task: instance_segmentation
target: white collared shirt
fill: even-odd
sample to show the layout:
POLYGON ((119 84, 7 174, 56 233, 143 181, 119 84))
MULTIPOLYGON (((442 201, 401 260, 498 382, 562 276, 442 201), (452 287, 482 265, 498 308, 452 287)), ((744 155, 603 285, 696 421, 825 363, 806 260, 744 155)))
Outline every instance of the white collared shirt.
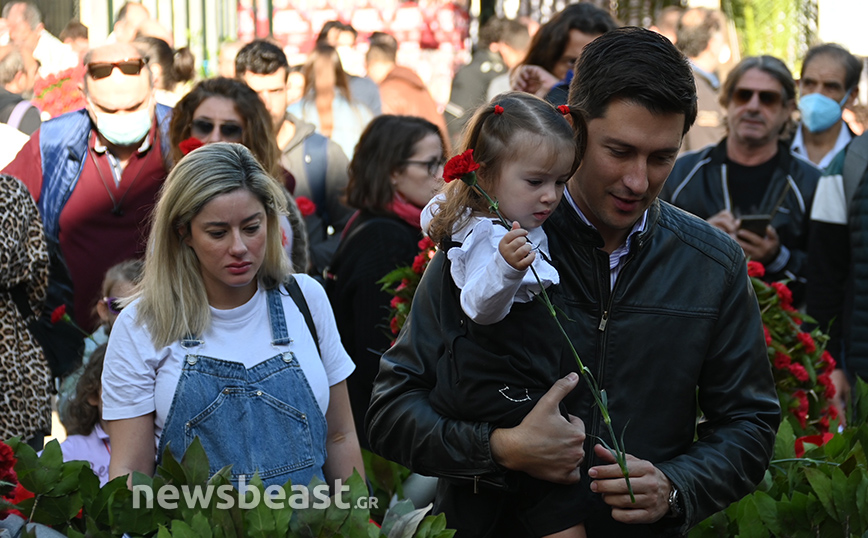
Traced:
MULTIPOLYGON (((627 256, 630 252, 630 241, 633 236, 637 234, 645 231, 647 220, 647 208, 643 213, 641 218, 637 220, 624 243, 617 247, 609 256, 610 282, 610 290, 614 288, 615 283, 621 269, 622 269, 627 256)), ((596 227, 588 220, 569 193, 565 188, 564 197, 584 223, 596 230, 596 227)))
MULTIPOLYGON (((821 169, 825 170, 831 162, 834 157, 851 141, 852 136, 845 122, 841 121, 839 127, 840 131, 834 147, 823 157, 817 165, 821 169)), ((802 131, 803 125, 800 123, 798 127, 790 149, 794 153, 804 158, 808 159, 808 155, 802 131)))

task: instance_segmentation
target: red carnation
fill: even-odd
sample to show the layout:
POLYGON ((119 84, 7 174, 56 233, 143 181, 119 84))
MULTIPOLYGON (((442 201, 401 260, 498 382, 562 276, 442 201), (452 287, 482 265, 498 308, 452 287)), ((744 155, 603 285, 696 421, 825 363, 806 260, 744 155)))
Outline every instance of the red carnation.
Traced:
POLYGON ((835 368, 836 364, 835 360, 827 350, 824 350, 821 356, 821 360, 826 363, 830 370, 835 368))
POLYGON ((59 306, 52 312, 51 317, 51 323, 55 324, 63 320, 67 316, 66 309, 66 305, 64 304, 59 306))
POLYGON ((779 351, 775 353, 775 356, 773 361, 773 365, 775 368, 783 370, 788 368, 791 364, 791 358, 787 355, 779 351))
POLYGON ((808 333, 801 332, 797 334, 797 338, 804 347, 807 353, 812 353, 816 350, 816 346, 812 338, 808 333))
POLYGON ((781 306, 786 310, 792 310, 792 294, 788 287, 784 283, 780 282, 775 282, 770 285, 775 289, 781 302, 781 306))
POLYGON ((817 378, 818 383, 824 387, 824 397, 828 400, 832 399, 836 393, 836 389, 831 379, 831 375, 827 372, 826 373, 820 374, 817 378))
POLYGON ((406 302, 406 299, 403 298, 398 296, 395 296, 391 299, 390 303, 390 307, 394 309, 398 308, 399 305, 406 302))
POLYGON ((188 154, 196 149, 205 145, 202 141, 194 137, 190 137, 183 141, 179 143, 179 149, 184 156, 188 154))
POLYGON ((306 197, 300 196, 295 199, 295 200, 298 207, 303 217, 310 216, 316 212, 316 204, 306 197))
POLYGON ((427 250, 435 248, 435 244, 431 238, 426 235, 423 239, 418 242, 418 248, 421 250, 427 250))
POLYGON ((810 376, 805 368, 802 364, 797 363, 793 363, 788 366, 789 371, 795 378, 801 382, 805 382, 809 380, 810 376))
POLYGON ((448 183, 456 179, 460 179, 464 180, 464 176, 479 169, 480 165, 473 160, 473 149, 469 149, 463 153, 455 156, 448 161, 444 167, 444 181, 448 183))
POLYGON ((819 447, 824 445, 835 436, 833 434, 828 432, 823 434, 800 437, 795 440, 795 449, 796 457, 802 458, 806 450, 804 444, 811 444, 819 447))
POLYGON ((399 325, 397 317, 393 317, 390 321, 390 329, 393 335, 394 334, 398 334, 399 330, 399 325))
POLYGON ((420 253, 415 257, 412 265, 412 269, 415 273, 420 274, 424 272, 426 265, 429 260, 425 255, 420 253))
POLYGON ((768 329, 767 326, 763 325, 763 329, 765 338, 766 345, 767 347, 771 345, 772 343, 772 338, 768 329))
POLYGON ((761 263, 753 261, 747 261, 748 271, 748 276, 752 277, 762 278, 765 274, 765 268, 761 263))

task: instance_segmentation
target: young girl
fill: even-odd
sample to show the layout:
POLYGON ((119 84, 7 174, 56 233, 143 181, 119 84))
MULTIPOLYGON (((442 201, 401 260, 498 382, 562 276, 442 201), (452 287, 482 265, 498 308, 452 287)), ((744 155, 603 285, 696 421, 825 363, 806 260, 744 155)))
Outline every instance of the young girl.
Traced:
POLYGON ((69 421, 71 420, 69 412, 70 401, 75 397, 76 389, 79 379, 97 348, 106 344, 112 327, 121 309, 119 299, 132 295, 135 285, 141 277, 143 265, 143 261, 136 259, 121 262, 109 268, 104 277, 101 288, 101 294, 94 308, 94 312, 100 320, 100 325, 89 338, 85 338, 85 347, 82 359, 82 364, 78 369, 63 380, 58 397, 58 407, 60 420, 66 429, 70 429, 69 421))
POLYGON ((109 438, 104 429, 105 424, 101 417, 101 378, 106 345, 102 344, 94 350, 78 379, 73 397, 66 403, 66 418, 64 422, 68 436, 61 446, 64 461, 80 460, 89 461, 91 468, 98 477, 102 486, 107 483, 109 474, 110 448, 109 438))
MULTIPOLYGON (((460 303, 468 319, 466 334, 456 336, 449 354, 451 364, 438 373, 438 382, 431 394, 431 402, 440 413, 457 419, 487 422, 496 427, 515 427, 559 376, 561 361, 568 357, 556 327, 542 304, 532 299, 541 289, 530 267, 534 268, 551 297, 560 278, 549 257, 547 239, 541 227, 560 202, 567 181, 576 170, 580 157, 570 124, 554 106, 529 94, 513 92, 502 94, 477 111, 466 128, 461 152, 472 148, 474 159, 480 166, 477 172, 478 184, 497 202, 500 212, 512 225, 509 230, 502 226, 485 198, 461 180, 451 181, 425 211, 431 217, 427 227, 429 236, 447 251, 451 277, 460 292, 460 303), (504 330, 527 333, 527 346, 521 349, 507 348, 500 344, 504 330)), ((476 513, 474 524, 480 533, 505 511, 514 512, 530 536, 584 537, 581 489, 576 485, 557 485, 521 475, 516 493, 490 493, 491 510, 479 511, 479 496, 470 502, 473 488, 469 488, 467 505, 476 513)), ((460 499, 450 509, 462 511, 460 499)))

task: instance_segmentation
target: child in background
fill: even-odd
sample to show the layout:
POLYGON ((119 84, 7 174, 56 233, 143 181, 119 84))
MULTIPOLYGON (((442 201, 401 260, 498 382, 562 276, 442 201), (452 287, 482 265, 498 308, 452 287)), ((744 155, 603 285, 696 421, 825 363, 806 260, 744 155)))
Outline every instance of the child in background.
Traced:
POLYGON ((81 460, 88 461, 93 471, 99 478, 101 486, 105 485, 109 478, 110 447, 109 437, 104 430, 104 423, 101 418, 101 380, 106 344, 101 344, 92 354, 80 375, 77 382, 74 396, 67 403, 67 418, 65 425, 68 435, 61 447, 64 461, 81 460))
POLYGON ((122 308, 118 300, 132 295, 134 287, 141 277, 143 265, 141 260, 135 259, 121 262, 109 268, 104 277, 101 289, 101 296, 94 309, 94 313, 100 318, 100 325, 89 338, 85 338, 85 347, 82 359, 82 366, 64 379, 58 397, 58 409, 61 422, 67 430, 71 429, 67 423, 69 419, 68 407, 70 399, 75 395, 76 387, 78 380, 96 349, 100 346, 104 347, 108 340, 111 328, 122 308))
MULTIPOLYGON (((479 108, 465 129, 461 151, 473 150, 478 184, 498 205, 499 210, 512 226, 506 230, 483 196, 460 179, 450 182, 423 212, 423 226, 433 241, 446 250, 451 278, 460 290, 460 304, 468 319, 465 334, 455 336, 449 355, 450 368, 438 369, 437 384, 430 396, 435 410, 452 418, 490 423, 493 427, 516 427, 559 376, 565 346, 544 306, 532 298, 541 291, 531 265, 546 289, 559 283, 559 275, 549 259, 547 238, 541 226, 560 203, 567 181, 578 167, 580 156, 571 125, 561 112, 545 101, 525 92, 506 92, 479 108), (501 336, 507 330, 528 333, 528 345, 517 349, 504 348, 501 336)), ((578 491, 579 485, 560 485, 521 475, 517 494, 507 492, 488 510, 480 511, 478 502, 470 502, 481 535, 504 510, 515 512, 527 536, 585 537, 583 503, 590 499, 578 491)), ((459 498, 451 509, 465 509, 459 498)), ((475 494, 471 485, 466 495, 475 494)))

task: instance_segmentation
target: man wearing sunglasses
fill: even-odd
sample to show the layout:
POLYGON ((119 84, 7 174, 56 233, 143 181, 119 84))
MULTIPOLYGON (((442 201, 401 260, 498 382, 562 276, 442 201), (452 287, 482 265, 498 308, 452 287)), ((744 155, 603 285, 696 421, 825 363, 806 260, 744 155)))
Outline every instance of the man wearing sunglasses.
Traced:
POLYGON ((746 57, 730 73, 721 90, 720 103, 726 111, 727 135, 719 144, 686 154, 678 159, 661 193, 661 198, 706 220, 732 237, 742 246, 746 256, 765 265, 767 281, 791 279, 790 286, 797 304, 802 302, 804 294, 809 216, 820 170, 805 159, 793 154, 781 139, 796 105, 794 79, 783 62, 771 56, 746 57))
MULTIPOLYGON (((49 315, 56 306, 64 304, 76 323, 87 331, 94 328, 93 305, 106 270, 119 261, 143 256, 149 215, 168 170, 170 108, 155 103, 151 75, 146 62, 133 45, 120 43, 93 49, 84 57, 87 69, 81 88, 86 97, 86 108, 60 116, 42 124, 4 172, 18 178, 28 187, 40 210, 52 259, 48 305, 43 314, 49 315)), ((41 341, 51 362, 63 366, 75 360, 82 342, 80 334, 68 324, 52 324, 45 319, 46 341, 41 341)), ((55 374, 63 373, 63 367, 56 365, 55 374)))

